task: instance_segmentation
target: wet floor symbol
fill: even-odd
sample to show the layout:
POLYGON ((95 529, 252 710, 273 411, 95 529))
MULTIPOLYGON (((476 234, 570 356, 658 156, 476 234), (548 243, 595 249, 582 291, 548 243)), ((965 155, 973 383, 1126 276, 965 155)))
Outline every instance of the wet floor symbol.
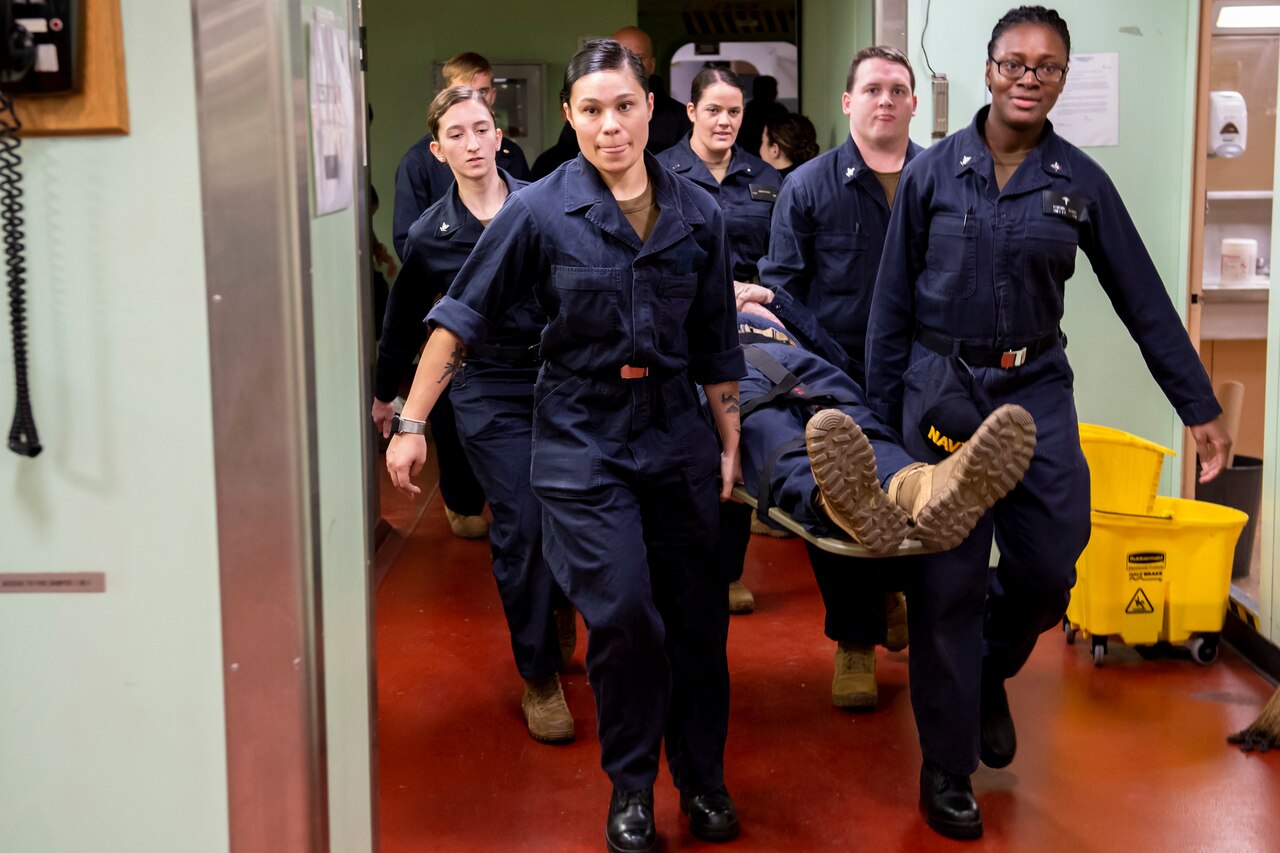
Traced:
POLYGON ((1154 613, 1155 609, 1148 597, 1140 587, 1130 600, 1125 609, 1125 614, 1147 614, 1154 613))

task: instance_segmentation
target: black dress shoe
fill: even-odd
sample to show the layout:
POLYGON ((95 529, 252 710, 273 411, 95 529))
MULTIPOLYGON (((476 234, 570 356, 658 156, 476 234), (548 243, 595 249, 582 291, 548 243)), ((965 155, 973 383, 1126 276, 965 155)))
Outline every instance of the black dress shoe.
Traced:
POLYGON ((735 805, 723 786, 716 790, 705 794, 691 795, 681 792, 680 799, 680 810, 688 816, 690 830, 695 837, 707 841, 728 841, 737 837, 740 827, 735 805))
POLYGON ((983 827, 980 812, 973 795, 969 777, 952 774, 925 760, 922 767, 920 781, 920 807, 928 826, 943 836, 959 840, 973 840, 982 837, 983 827))
POLYGON ((606 830, 606 840, 609 853, 647 853, 656 847, 652 788, 625 791, 615 788, 611 798, 606 830))
POLYGON ((982 763, 991 768, 999 769, 1009 765, 1016 754, 1016 733, 1008 702, 1004 680, 984 675, 982 680, 980 714, 980 755, 982 763))

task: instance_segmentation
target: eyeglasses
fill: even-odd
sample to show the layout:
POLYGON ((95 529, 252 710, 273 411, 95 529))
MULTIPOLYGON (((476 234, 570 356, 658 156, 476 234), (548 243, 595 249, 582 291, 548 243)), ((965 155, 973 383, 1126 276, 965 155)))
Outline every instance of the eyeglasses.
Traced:
POLYGON ((1007 79, 1018 80, 1022 78, 1027 71, 1031 71, 1040 83, 1053 83, 1060 82, 1066 74, 1067 68, 1054 64, 1044 64, 1034 67, 1015 60, 1006 60, 998 61, 989 56, 989 62, 995 63, 1000 74, 1007 79))

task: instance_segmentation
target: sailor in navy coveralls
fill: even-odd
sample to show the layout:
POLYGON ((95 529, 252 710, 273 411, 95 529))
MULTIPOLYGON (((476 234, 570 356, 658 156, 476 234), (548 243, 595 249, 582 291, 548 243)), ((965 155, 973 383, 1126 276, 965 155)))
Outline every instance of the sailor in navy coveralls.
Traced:
POLYGON ((1009 401, 1029 409, 1039 429, 1035 455, 1023 481, 956 550, 926 558, 918 588, 910 597, 911 694, 922 745, 921 806, 931 827, 947 836, 974 839, 983 830, 968 778, 980 762, 1000 768, 1011 762, 1017 742, 1003 682, 1024 665, 1040 633, 1060 624, 1075 577, 1075 564, 1090 535, 1089 473, 1079 443, 1072 377, 1060 332, 1065 284, 1073 273, 1078 249, 1083 251, 1156 380, 1197 442, 1204 480, 1217 476, 1230 446, 1208 378, 1145 248, 1110 179, 1095 162, 1057 135, 1045 117, 1064 87, 1070 35, 1056 11, 1023 6, 1008 13, 994 30, 985 73, 993 104, 980 110, 971 125, 919 155, 903 174, 873 299, 867 344, 868 395, 879 416, 903 433, 907 448, 921 459, 934 451, 919 429, 938 390, 970 382, 978 411, 1009 401), (1000 551, 1000 563, 988 586, 988 559, 993 534, 1000 551))
MULTIPOLYGON (((544 551, 561 586, 588 626, 587 671, 596 698, 603 767, 614 785, 605 837, 611 850, 651 850, 655 844, 652 791, 662 742, 694 834, 723 841, 738 834, 738 816, 723 784, 723 753, 728 719, 727 614, 723 577, 714 567, 718 506, 738 477, 737 381, 745 370, 735 328, 722 213, 713 198, 643 154, 651 105, 640 60, 611 40, 590 41, 568 65, 562 99, 583 153, 542 180, 514 194, 490 224, 452 288, 427 318, 433 328, 403 417, 421 419, 466 352, 484 346, 495 320, 531 289, 550 320, 541 335, 542 365, 535 394, 532 487, 544 506, 544 551), (714 428, 699 404, 695 382, 711 401, 714 428)), ((387 451, 394 484, 407 489, 424 456, 419 441, 401 434, 387 451)))

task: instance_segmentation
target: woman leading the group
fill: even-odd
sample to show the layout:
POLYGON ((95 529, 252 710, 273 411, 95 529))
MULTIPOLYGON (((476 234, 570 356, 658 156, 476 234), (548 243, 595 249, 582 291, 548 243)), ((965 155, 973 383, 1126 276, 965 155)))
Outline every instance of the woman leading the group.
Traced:
MULTIPOLYGON (((603 769, 614 783, 605 836, 613 851, 650 851, 656 843, 652 791, 664 736, 669 766, 695 836, 721 841, 737 835, 739 821, 723 780, 723 753, 728 721, 727 609, 722 578, 709 570, 716 548, 718 499, 727 497, 738 474, 737 381, 746 370, 736 332, 721 211, 714 201, 643 154, 652 106, 642 63, 611 39, 586 44, 567 66, 561 101, 583 153, 540 181, 512 195, 486 230, 449 292, 427 317, 433 328, 402 415, 412 425, 423 419, 468 352, 482 350, 492 324, 531 291, 549 318, 540 339, 541 368, 535 391, 531 487, 544 506, 544 553, 559 583, 588 626, 587 672, 596 700, 603 769), (716 427, 701 408, 694 383, 703 385, 716 427)), ((421 437, 399 433, 387 450, 388 468, 395 486, 408 490, 426 455, 421 437)))
POLYGON ((867 391, 878 414, 901 431, 913 456, 928 458, 922 429, 965 390, 978 416, 991 407, 1013 402, 1029 410, 1037 425, 1036 452, 1023 480, 955 551, 924 557, 918 586, 909 590, 911 696, 922 746, 921 808, 930 827, 952 838, 981 836, 982 820, 968 780, 980 762, 1000 768, 1012 761, 1017 743, 1004 683, 1024 665, 1040 633, 1060 624, 1075 578, 1074 566, 1090 535, 1089 472, 1079 444, 1072 375, 1060 331, 1065 285, 1073 273, 1078 248, 1083 251, 1156 380, 1197 442, 1203 482, 1218 475, 1230 446, 1208 378, 1117 190, 1099 165, 1056 134, 1046 117, 1066 84, 1070 47, 1068 28, 1057 12, 1035 6, 1013 9, 996 24, 988 48, 985 77, 992 99, 971 124, 918 156, 903 173, 875 288, 867 340, 867 391), (988 562, 993 534, 1001 554, 988 584, 988 562))
POLYGON ((673 171, 693 181, 713 195, 724 212, 731 262, 731 271, 735 281, 758 282, 758 261, 767 252, 771 218, 781 181, 777 171, 759 158, 742 150, 736 143, 742 120, 744 93, 737 74, 723 68, 703 68, 691 83, 691 101, 686 106, 693 128, 685 139, 658 155, 657 159, 673 171))
MULTIPOLYGON (((489 501, 494 523, 489 528, 493 568, 509 628, 516 665, 526 684, 522 705, 531 737, 553 744, 574 739, 574 725, 557 676, 563 665, 560 633, 556 622, 575 618, 543 558, 541 506, 529 490, 533 400, 538 335, 546 318, 529 291, 493 325, 485 346, 472 351, 450 388, 454 417, 467 459, 489 501)), ((421 215, 408 230, 403 271, 392 291, 377 364, 377 386, 395 388, 425 338, 424 321, 435 295, 447 292, 489 222, 512 192, 526 185, 495 165, 502 138, 488 101, 478 89, 454 85, 438 94, 427 111, 431 154, 450 167, 454 181, 449 191, 421 215)), ((392 414, 387 411, 385 432, 392 430, 392 414)))

